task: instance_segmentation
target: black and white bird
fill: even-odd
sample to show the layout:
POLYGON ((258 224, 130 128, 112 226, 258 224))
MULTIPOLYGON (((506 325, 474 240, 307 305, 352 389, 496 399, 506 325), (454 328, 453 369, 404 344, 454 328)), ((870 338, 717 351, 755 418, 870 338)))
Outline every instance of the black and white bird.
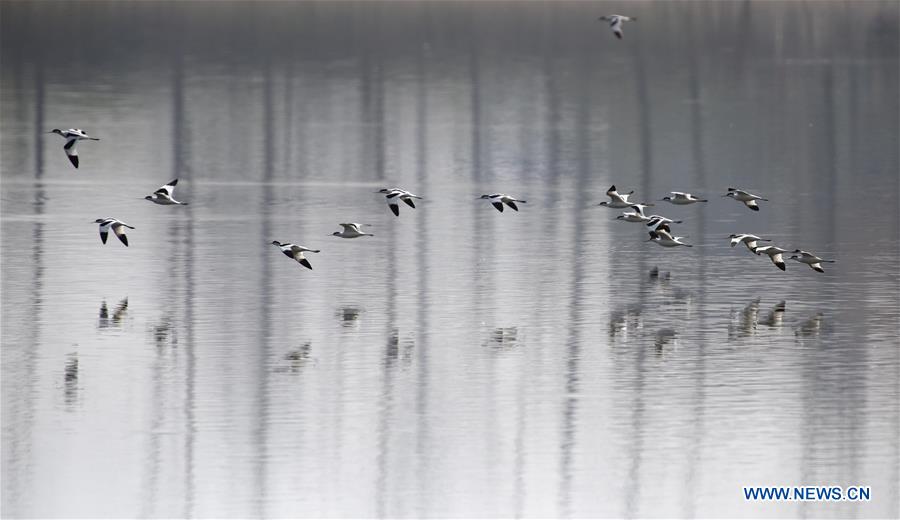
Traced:
POLYGON ((651 219, 651 218, 645 215, 643 209, 648 206, 641 204, 633 204, 630 206, 633 210, 633 212, 626 212, 621 215, 617 216, 616 219, 623 220, 627 222, 640 223, 644 223, 651 219))
POLYGON ((303 253, 306 252, 318 253, 321 251, 319 250, 312 249, 290 243, 282 243, 276 240, 271 244, 278 246, 285 255, 296 261, 308 269, 312 269, 311 265, 305 257, 303 253))
POLYGON ((693 245, 682 242, 681 240, 688 237, 679 237, 671 235, 669 231, 661 227, 656 230, 649 231, 650 239, 647 241, 651 241, 663 247, 673 247, 682 246, 691 247, 693 245))
POLYGON ((774 265, 783 271, 787 270, 782 254, 788 251, 775 246, 765 246, 763 247, 757 247, 752 251, 758 255, 765 254, 769 256, 774 265))
POLYGON ((402 201, 412 208, 416 207, 413 199, 421 199, 423 198, 403 189, 394 187, 395 188, 382 188, 377 193, 384 194, 391 211, 397 216, 399 216, 399 201, 402 201))
POLYGON ((66 130, 54 129, 48 133, 58 134, 67 140, 64 146, 64 150, 70 161, 76 169, 79 167, 79 159, 76 147, 76 143, 81 140, 93 140, 98 141, 101 139, 88 136, 82 129, 70 129, 66 130))
MULTIPOLYGON (((607 196, 609 196, 611 200, 602 202, 597 205, 617 209, 622 209, 634 207, 636 204, 628 200, 629 196, 635 192, 633 190, 626 193, 620 193, 616 190, 616 186, 612 185, 606 192, 607 196)), ((640 206, 644 207, 653 206, 652 204, 641 204, 640 206)))
POLYGON ((765 201, 769 200, 762 197, 740 189, 729 187, 727 193, 721 196, 730 198, 743 203, 750 209, 754 211, 759 211, 759 207, 756 201, 760 200, 765 201))
POLYGON ((331 234, 334 236, 350 239, 365 236, 374 236, 374 234, 365 233, 360 230, 365 225, 357 223, 340 223, 339 225, 343 227, 343 230, 340 232, 335 232, 331 234))
POLYGON ((112 230, 119 239, 127 248, 129 244, 123 228, 135 229, 134 227, 127 224, 114 218, 99 218, 94 221, 94 223, 99 224, 99 231, 101 240, 104 245, 107 241, 108 233, 111 227, 112 230))
POLYGON ((631 17, 613 14, 614 15, 607 15, 599 17, 598 20, 609 22, 610 28, 618 39, 622 39, 623 35, 622 26, 623 22, 637 21, 637 17, 631 17))
POLYGON ((667 224, 675 223, 676 224, 680 224, 684 221, 678 220, 674 220, 658 215, 651 215, 648 220, 646 224, 652 230, 656 230, 664 225, 666 230, 668 228, 667 224))
POLYGON ((824 260, 811 253, 797 249, 792 252, 796 253, 789 258, 808 265, 814 270, 821 273, 825 272, 820 263, 834 263, 834 260, 824 260))
POLYGON ((758 246, 758 242, 762 241, 767 242, 771 242, 771 239, 764 239, 752 234, 732 234, 727 238, 730 238, 730 243, 732 248, 741 243, 744 243, 750 252, 755 252, 758 246))
POLYGON ((153 194, 146 196, 145 199, 160 205, 188 205, 184 202, 176 201, 173 196, 174 187, 177 185, 178 179, 174 179, 165 185, 156 190, 153 194))
POLYGON ((671 192, 671 196, 662 197, 661 201, 666 201, 676 205, 686 205, 695 203, 700 202, 708 202, 708 199, 701 199, 689 193, 679 192, 671 192))
POLYGON ((517 212, 519 207, 515 203, 524 203, 528 202, 505 194, 497 193, 491 195, 486 194, 482 195, 478 200, 484 199, 488 200, 498 211, 503 212, 504 208, 503 204, 505 204, 517 212))

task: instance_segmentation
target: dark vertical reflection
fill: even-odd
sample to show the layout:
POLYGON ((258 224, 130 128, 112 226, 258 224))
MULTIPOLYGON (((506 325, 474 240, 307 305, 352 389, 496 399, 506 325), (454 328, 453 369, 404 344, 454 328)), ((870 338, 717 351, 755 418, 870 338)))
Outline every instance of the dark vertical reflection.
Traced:
MULTIPOLYGON (((195 491, 195 458, 194 454, 196 430, 195 409, 196 353, 194 323, 195 288, 194 269, 194 205, 182 207, 187 218, 183 219, 184 226, 177 226, 175 239, 176 249, 182 249, 182 255, 185 263, 184 268, 176 271, 184 273, 185 305, 184 325, 186 329, 184 406, 185 426, 184 451, 184 504, 183 517, 188 518, 194 517, 195 491), (180 240, 182 231, 185 236, 180 240)), ((190 146, 189 127, 185 104, 185 76, 184 55, 179 46, 173 43, 172 56, 172 165, 171 178, 183 178, 190 170, 190 146)))
MULTIPOLYGON (((376 457, 376 513, 379 518, 388 517, 387 508, 390 452, 389 451, 391 433, 394 385, 394 370, 400 348, 397 321, 397 294, 401 285, 398 280, 396 246, 397 248, 396 228, 391 233, 387 233, 389 243, 387 247, 387 275, 385 279, 385 292, 388 335, 381 365, 382 371, 382 389, 379 403, 378 450, 376 457)), ((376 172, 378 179, 384 179, 384 161, 377 161, 375 167, 380 169, 376 172)), ((379 149, 375 156, 384 157, 383 142, 378 142, 379 149)))
POLYGON ((45 139, 51 134, 46 134, 44 118, 45 92, 44 69, 42 60, 38 58, 35 63, 35 114, 34 139, 33 144, 35 152, 35 180, 40 181, 43 176, 44 168, 44 145, 45 139))
MULTIPOLYGON (((700 310, 696 325, 691 324, 696 340, 696 347, 694 373, 694 393, 691 404, 693 430, 688 441, 687 475, 682 494, 684 503, 683 517, 693 518, 696 514, 696 502, 697 494, 690 491, 697 488, 698 467, 702 458, 702 448, 704 443, 707 375, 707 359, 706 350, 708 339, 707 298, 707 262, 694 262, 697 267, 697 281, 694 285, 699 289, 698 304, 700 310)), ((707 186, 707 172, 705 156, 704 133, 701 92, 701 66, 698 62, 706 43, 694 30, 694 14, 689 12, 684 18, 684 24, 688 41, 688 84, 690 104, 690 121, 691 153, 693 161, 693 185, 699 188, 707 186)), ((706 204, 702 204, 696 222, 698 238, 707 236, 706 204)), ((714 193, 703 193, 709 200, 713 200, 714 193)))
MULTIPOLYGON (((630 518, 637 516, 641 500, 640 494, 641 482, 640 477, 644 451, 645 389, 646 354, 645 349, 638 345, 632 382, 633 388, 631 392, 633 403, 630 407, 632 415, 630 438, 634 440, 630 444, 628 468, 625 486, 625 517, 630 518)), ((642 39, 635 39, 634 48, 634 61, 636 107, 640 146, 640 192, 650 197, 653 174, 652 130, 650 116, 651 109, 642 39)), ((648 270, 645 255, 638 255, 635 263, 640 276, 644 279, 648 270)), ((646 301, 649 284, 642 283, 640 287, 640 302, 646 301)))
MULTIPOLYGON (((426 205, 418 216, 417 235, 419 239, 416 256, 418 279, 417 306, 417 341, 415 347, 416 371, 416 419, 415 474, 421 476, 417 480, 417 505, 414 516, 421 518, 429 515, 427 500, 433 493, 429 485, 431 478, 427 471, 429 466, 426 454, 430 452, 429 426, 429 399, 430 383, 428 351, 430 343, 430 325, 429 314, 430 308, 428 276, 429 272, 428 253, 431 247, 430 218, 430 208, 426 205)), ((420 186, 427 186, 429 181, 427 156, 428 150, 428 127, 429 121, 427 91, 428 84, 427 55, 426 49, 421 45, 417 54, 416 135, 416 174, 420 186)), ((428 27, 422 24, 423 29, 427 31, 428 27)))
MULTIPOLYGON (((28 305, 34 325, 26 328, 30 337, 15 356, 22 359, 21 389, 16 392, 22 399, 8 400, 4 396, 3 453, 4 464, 3 473, 3 505, 12 504, 12 509, 4 506, 4 516, 15 516, 15 507, 28 507, 26 492, 32 485, 32 472, 29 460, 32 456, 32 447, 35 399, 36 365, 42 346, 43 301, 44 265, 44 223, 41 217, 44 213, 45 196, 42 181, 44 170, 43 155, 46 135, 40 130, 44 127, 45 99, 44 66, 41 52, 36 52, 34 67, 34 139, 32 145, 34 149, 34 194, 33 205, 35 216, 31 240, 31 263, 32 268, 31 299, 28 305)), ((4 362, 4 369, 11 353, 6 353, 7 358, 4 362)), ((4 349, 7 348, 4 335, 4 349)))
MULTIPOLYGON (((649 83, 646 74, 646 64, 643 47, 642 40, 637 37, 634 44, 634 58, 635 90, 637 105, 636 110, 638 120, 637 124, 639 133, 640 151, 640 187, 642 196, 651 197, 650 191, 654 172, 652 143, 653 143, 652 125, 650 116, 651 112, 651 99, 648 91, 649 83)), ((639 267, 641 273, 646 272, 646 266, 643 262, 639 267)), ((643 258, 642 254, 639 258, 643 258)))
MULTIPOLYGON (((292 52, 285 66, 285 81, 284 104, 285 127, 282 133, 284 137, 283 144, 283 151, 284 155, 282 167, 283 171, 290 172, 295 171, 292 167, 292 162, 294 145, 293 138, 293 95, 295 71, 295 60, 292 52)), ((300 157, 305 156, 300 153, 300 157)))
MULTIPOLYGON (((254 461, 256 465, 254 483, 258 518, 267 518, 266 507, 269 503, 268 496, 267 473, 269 426, 269 376, 268 365, 271 358, 271 332, 274 327, 272 315, 272 290, 260 290, 260 298, 261 326, 258 330, 259 353, 257 371, 258 392, 255 400, 256 424, 253 437, 254 446, 257 451, 254 461)), ((271 229, 271 207, 273 199, 274 150, 274 112, 272 63, 267 57, 262 64, 263 84, 263 106, 262 127, 263 140, 262 205, 260 212, 262 216, 259 236, 266 237, 271 229)), ((269 251, 260 245, 261 287, 267 287, 272 275, 269 251)))
POLYGON ((544 43, 542 59, 542 73, 544 81, 544 86, 546 110, 546 119, 544 126, 546 132, 547 160, 547 172, 556 177, 561 169, 561 147, 560 143, 561 117, 559 80, 555 62, 559 52, 558 37, 551 32, 544 43))
MULTIPOLYGON (((360 73, 361 77, 361 97, 363 117, 362 136, 361 142, 367 143, 363 150, 367 151, 363 164, 367 166, 371 165, 376 173, 378 180, 384 180, 386 163, 385 142, 384 73, 381 54, 375 52, 372 43, 363 35, 362 40, 358 43, 361 47, 360 73)), ((364 29, 357 29, 364 35, 370 34, 364 29)))
MULTIPOLYGON (((572 252, 571 279, 568 323, 569 335, 566 341, 565 393, 562 406, 560 456, 560 486, 558 500, 560 516, 566 518, 572 517, 573 463, 578 452, 576 446, 579 409, 579 396, 581 372, 581 359, 584 293, 585 259, 587 255, 583 237, 587 228, 586 221, 595 217, 589 216, 591 207, 588 200, 588 190, 577 189, 575 200, 575 219, 570 242, 574 247, 572 252)), ((579 77, 577 84, 577 109, 574 129, 577 145, 576 168, 577 186, 585 186, 591 181, 591 143, 590 139, 591 113, 591 101, 589 91, 589 65, 585 58, 578 61, 579 77)))
POLYGON ((478 24, 476 16, 472 16, 469 21, 468 73, 470 92, 471 152, 471 170, 474 180, 479 181, 483 179, 483 153, 482 148, 483 144, 482 109, 482 79, 480 69, 479 56, 480 50, 478 42, 478 24))

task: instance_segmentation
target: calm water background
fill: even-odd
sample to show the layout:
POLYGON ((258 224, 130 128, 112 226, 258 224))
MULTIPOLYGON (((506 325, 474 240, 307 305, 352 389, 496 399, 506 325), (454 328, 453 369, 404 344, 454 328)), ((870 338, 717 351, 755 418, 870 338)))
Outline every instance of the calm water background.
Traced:
POLYGON ((898 3, 874 2, 409 3, 2 3, 2 508, 4 517, 582 516, 900 517, 900 371, 898 289, 898 3), (710 197, 704 206, 653 208, 686 222, 678 228, 696 247, 668 250, 646 243, 643 227, 614 220, 617 212, 597 206, 611 182, 647 200, 681 189, 710 197), (746 503, 743 485, 871 485, 869 503, 746 503), (838 260, 823 275, 792 262, 785 273, 723 239, 733 232, 752 232, 838 260), (427 197, 418 209, 391 216, 376 188, 397 184, 427 197), (69 166, 59 137, 42 132, 78 126, 103 140, 80 145, 81 169, 69 166), (112 215, 134 225, 127 250, 114 239, 101 246, 93 219, 112 215), (322 249, 309 272, 278 253, 273 238, 322 249), (139 199, 175 176, 186 207, 157 206, 139 199), (529 200, 520 213, 498 213, 476 196, 502 190, 529 200), (719 195, 735 184, 769 197, 759 214, 719 195), (609 11, 636 15, 620 42, 594 18, 609 11), (342 221, 370 222, 374 238, 343 240, 329 236, 342 221), (672 273, 669 281, 650 278, 652 267, 672 273))

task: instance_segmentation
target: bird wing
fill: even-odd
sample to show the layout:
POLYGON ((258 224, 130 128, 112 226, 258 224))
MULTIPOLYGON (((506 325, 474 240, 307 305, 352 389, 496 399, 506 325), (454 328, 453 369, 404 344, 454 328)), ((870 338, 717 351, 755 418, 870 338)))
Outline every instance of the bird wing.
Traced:
POLYGON ((175 179, 170 182, 156 190, 153 194, 159 195, 164 194, 170 197, 173 195, 174 188, 178 181, 178 179, 175 179))
POLYGON ((125 224, 121 222, 117 222, 111 225, 113 231, 123 244, 127 247, 128 243, 127 237, 124 231, 125 224))

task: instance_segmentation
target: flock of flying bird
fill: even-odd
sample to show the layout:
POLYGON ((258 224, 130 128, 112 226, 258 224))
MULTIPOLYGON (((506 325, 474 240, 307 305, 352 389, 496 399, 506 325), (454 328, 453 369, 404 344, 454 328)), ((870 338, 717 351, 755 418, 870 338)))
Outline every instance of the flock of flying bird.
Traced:
MULTIPOLYGON (((610 200, 599 205, 615 209, 632 209, 616 218, 622 221, 645 224, 649 229, 649 240, 662 247, 693 246, 684 242, 685 237, 673 235, 669 224, 682 224, 681 220, 674 220, 658 215, 647 216, 643 211, 654 204, 635 203, 628 200, 633 191, 619 194, 614 184, 607 192, 610 200)), ((742 243, 755 255, 767 255, 778 269, 786 270, 783 254, 790 251, 773 245, 759 246, 759 242, 772 242, 752 234, 733 234, 728 237, 732 247, 742 243)), ((64 151, 75 168, 79 168, 79 159, 76 146, 80 140, 100 140, 88 135, 81 129, 53 129, 50 133, 58 134, 65 139, 64 151)), ((401 188, 383 188, 376 193, 383 194, 392 213, 399 218, 400 202, 416 209, 415 201, 423 198, 401 188)), ((94 221, 99 227, 101 240, 105 245, 110 228, 124 245, 129 246, 125 228, 135 228, 115 218, 101 218, 94 221)), ((280 248, 283 253, 305 267, 313 269, 310 263, 303 254, 309 252, 319 254, 320 250, 275 240, 271 243, 280 248)), ((188 204, 174 199, 173 195, 178 179, 174 179, 144 198, 159 205, 183 205, 188 204)), ((486 200, 501 213, 507 207, 519 212, 518 204, 523 204, 527 201, 502 193, 483 194, 479 199, 486 200)), ((759 211, 758 201, 768 200, 745 190, 730 187, 723 196, 740 202, 753 211, 759 211)), ((826 260, 806 251, 795 249, 790 259, 806 264, 818 272, 825 272, 821 264, 835 261, 826 260)), ((607 22, 617 38, 623 39, 622 26, 624 22, 632 22, 638 18, 614 14, 599 17, 598 20, 607 22)), ((363 223, 341 223, 342 231, 334 232, 333 236, 348 239, 375 235, 362 231, 363 223)), ((709 201, 684 192, 672 192, 660 200, 676 205, 687 205, 709 201)))
MULTIPOLYGON (((644 210, 654 204, 630 202, 629 198, 634 192, 619 193, 614 184, 605 192, 610 199, 599 204, 608 208, 633 210, 619 215, 617 219, 629 222, 645 224, 649 229, 649 240, 662 247, 693 246, 683 241, 685 237, 673 235, 670 224, 682 224, 681 220, 675 220, 659 215, 646 215, 644 210)), ((742 243, 753 253, 768 256, 776 267, 783 271, 787 268, 782 254, 790 251, 773 245, 759 246, 758 242, 772 242, 752 234, 733 234, 728 237, 732 247, 742 243)), ((389 208, 394 215, 399 217, 401 201, 412 208, 416 208, 415 201, 423 198, 402 188, 381 188, 377 193, 384 195, 389 208)), ((101 241, 105 244, 110 230, 128 247, 128 241, 125 230, 135 228, 116 218, 98 218, 93 222, 98 224, 101 241)), ((97 140, 79 129, 60 130, 55 129, 48 133, 58 134, 66 139, 64 150, 74 166, 78 167, 76 144, 79 140, 97 140)), ((279 248, 283 253, 307 268, 313 269, 303 253, 319 253, 320 250, 275 240, 271 243, 279 248)), ((187 205, 174 198, 174 190, 179 179, 174 179, 144 198, 159 205, 187 205)), ((507 207, 519 212, 518 204, 523 204, 527 201, 502 193, 480 195, 479 200, 486 200, 501 213, 507 207)), ((753 211, 760 211, 757 201, 769 200, 745 190, 729 187, 723 196, 740 202, 753 211)), ((795 248, 790 259, 806 264, 818 272, 825 272, 821 264, 835 262, 820 258, 814 254, 795 248)), ((354 223, 341 223, 342 231, 334 232, 333 236, 349 239, 375 235, 363 231, 364 224, 354 223)), ((709 201, 685 192, 672 192, 660 200, 676 205, 688 205, 709 201)))
MULTIPOLYGON (((693 246, 682 241, 685 237, 674 236, 669 225, 683 223, 679 220, 674 220, 658 215, 645 215, 644 209, 654 204, 633 203, 628 200, 633 191, 621 195, 613 184, 606 193, 612 200, 598 204, 609 208, 622 209, 629 208, 634 211, 618 215, 617 219, 629 222, 644 223, 649 229, 650 238, 646 241, 651 241, 663 247, 693 246)), ((731 234, 729 238, 732 247, 742 243, 755 255, 768 255, 775 266, 783 271, 787 269, 782 255, 790 251, 773 245, 759 246, 757 242, 772 242, 752 234, 731 234)), ((729 187, 723 196, 741 202, 753 211, 759 211, 758 201, 767 201, 769 200, 742 189, 729 187)), ((806 251, 795 249, 790 259, 809 265, 815 271, 823 273, 822 263, 833 263, 835 260, 826 260, 806 251)), ((671 195, 663 197, 660 201, 666 201, 676 205, 686 205, 709 201, 684 192, 671 192, 671 195)))

